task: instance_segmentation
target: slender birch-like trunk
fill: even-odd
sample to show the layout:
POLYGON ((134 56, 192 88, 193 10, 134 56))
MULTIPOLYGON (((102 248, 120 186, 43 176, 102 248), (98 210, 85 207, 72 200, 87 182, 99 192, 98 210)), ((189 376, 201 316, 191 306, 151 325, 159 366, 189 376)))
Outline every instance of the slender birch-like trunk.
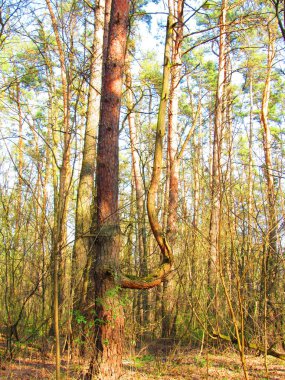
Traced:
POLYGON ((62 161, 59 170, 59 185, 58 192, 56 196, 57 202, 55 205, 54 215, 53 250, 53 255, 52 259, 53 263, 53 302, 54 324, 54 328, 56 343, 56 380, 60 379, 60 343, 59 320, 59 306, 62 301, 60 291, 61 287, 60 280, 60 268, 63 258, 66 246, 67 236, 66 227, 67 229, 67 214, 69 193, 71 181, 70 158, 71 143, 70 118, 70 88, 65 61, 65 57, 57 21, 50 0, 46 0, 46 4, 49 12, 56 41, 60 64, 61 81, 63 101, 63 132, 64 130, 62 161))
MULTIPOLYGON (((136 210, 138 221, 138 251, 140 270, 140 276, 147 276, 147 240, 145 218, 146 214, 145 205, 145 194, 143 178, 142 179, 140 164, 140 159, 138 149, 139 144, 138 139, 135 120, 135 114, 133 111, 134 104, 132 90, 132 80, 129 61, 126 70, 127 101, 128 115, 128 120, 130 135, 130 143, 131 147, 132 163, 134 179, 136 199, 136 210)), ((148 320, 148 293, 144 291, 141 295, 142 301, 142 323, 146 324, 148 320)))
POLYGON ((16 218, 16 238, 19 233, 19 224, 22 212, 22 202, 23 180, 23 117, 20 97, 21 93, 20 84, 17 80, 16 87, 16 99, 19 121, 18 119, 19 131, 18 147, 17 168, 18 174, 17 195, 16 218))
MULTIPOLYGON (((261 305, 263 305, 263 326, 264 360, 266 372, 268 375, 267 351, 268 353, 268 332, 269 328, 268 321, 268 315, 270 310, 276 315, 276 310, 274 304, 274 291, 277 287, 278 256, 277 253, 277 231, 276 198, 276 194, 273 173, 273 164, 271 146, 271 135, 268 118, 269 109, 270 92, 271 76, 273 64, 275 56, 275 33, 272 27, 268 25, 268 35, 267 70, 264 89, 263 91, 260 118, 263 129, 263 143, 265 163, 264 170, 266 182, 267 198, 267 207, 268 231, 265 239, 262 274, 261 281, 261 305)), ((278 320, 278 316, 275 316, 274 320, 278 320)))
MULTIPOLYGON (((180 92, 179 84, 181 77, 181 50, 183 38, 183 10, 184 2, 181 0, 171 0, 169 4, 170 11, 173 15, 175 22, 172 44, 171 63, 171 73, 169 99, 168 120, 168 166, 169 192, 167 214, 167 235, 170 243, 173 247, 178 229, 178 194, 179 172, 179 166, 180 160, 178 156, 178 104, 180 92)), ((162 338, 170 337, 173 327, 171 321, 171 312, 174 306, 173 300, 174 296, 170 289, 175 285, 170 278, 163 282, 162 309, 162 338)))
POLYGON ((222 194, 221 189, 221 157, 223 133, 223 110, 225 106, 226 64, 226 26, 227 4, 227 0, 223 0, 221 12, 219 20, 219 59, 218 78, 215 107, 214 128, 212 160, 211 181, 211 211, 209 237, 209 241, 210 245, 209 252, 208 277, 209 289, 211 289, 211 298, 216 298, 215 294, 216 292, 218 268, 219 268, 219 249, 220 227, 221 198, 222 194))
POLYGON ((263 143, 265 163, 264 169, 266 182, 268 207, 268 242, 266 252, 266 257, 264 265, 264 274, 267 280, 267 292, 266 297, 268 297, 273 290, 276 279, 277 265, 277 227, 276 204, 276 194, 273 173, 273 167, 271 145, 271 134, 268 119, 268 111, 270 95, 270 86, 272 69, 275 56, 275 33, 269 28, 269 37, 267 61, 267 70, 265 84, 262 97, 262 103, 260 116, 261 124, 263 128, 263 143))

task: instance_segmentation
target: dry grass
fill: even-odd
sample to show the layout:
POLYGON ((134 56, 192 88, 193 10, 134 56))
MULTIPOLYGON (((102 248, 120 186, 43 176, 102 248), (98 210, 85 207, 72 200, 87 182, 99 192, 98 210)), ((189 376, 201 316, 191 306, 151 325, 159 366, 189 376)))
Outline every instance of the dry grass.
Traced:
MULTIPOLYGON (((203 352, 200 356, 199 351, 181 349, 171 353, 166 356, 156 356, 153 354, 147 354, 136 357, 126 357, 124 360, 124 373, 121 380, 153 380, 157 379, 170 380, 182 380, 186 379, 199 380, 199 379, 236 380, 244 378, 238 354, 230 350, 220 353, 212 351, 208 353, 203 352)), ((17 380, 43 379, 51 380, 55 378, 54 375, 55 369, 52 354, 48 355, 42 355, 37 350, 29 348, 24 355, 19 354, 17 358, 12 361, 1 362, 0 371, 0 380, 6 380, 10 379, 17 380)), ((251 379, 266 379, 264 368, 264 357, 251 355, 247 355, 248 372, 251 379)), ((62 370, 63 374, 62 378, 71 380, 80 379, 80 375, 88 363, 80 362, 67 363, 63 360, 62 370)), ((285 367, 280 360, 273 358, 268 358, 269 372, 269 380, 285 380, 285 367)))
MULTIPOLYGON (((153 360, 144 363, 143 357, 139 365, 134 361, 124 368, 127 370, 121 380, 140 380, 147 379, 152 380, 156 379, 173 380, 177 380, 188 379, 197 380, 201 379, 238 380, 244 379, 242 368, 240 364, 239 356, 236 352, 226 351, 223 353, 210 353, 201 355, 197 352, 193 351, 183 351, 165 358, 153 358, 153 360)), ((266 379, 264 368, 264 358, 259 356, 247 355, 248 372, 251 379, 266 379)), ((281 361, 273 358, 268 358, 269 370, 269 380, 285 380, 285 367, 281 361)))

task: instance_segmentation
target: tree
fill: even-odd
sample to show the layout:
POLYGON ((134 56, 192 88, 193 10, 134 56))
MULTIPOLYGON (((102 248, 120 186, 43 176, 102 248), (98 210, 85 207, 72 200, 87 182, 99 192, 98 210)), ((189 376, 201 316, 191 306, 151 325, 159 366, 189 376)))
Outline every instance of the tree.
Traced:
POLYGON ((97 221, 96 225, 97 229, 94 247, 97 247, 94 253, 95 269, 95 284, 96 304, 95 308, 96 368, 92 368, 95 363, 91 363, 90 376, 94 369, 99 379, 118 379, 121 373, 121 365, 123 350, 123 337, 124 319, 122 306, 120 303, 118 277, 119 263, 120 231, 118 209, 118 141, 120 109, 122 92, 122 83, 125 60, 129 13, 129 2, 125 0, 113 0, 111 9, 107 53, 104 70, 98 140, 96 185, 97 195, 97 221))
MULTIPOLYGON (((170 8, 175 21, 175 26, 173 32, 173 37, 171 57, 171 73, 170 96, 168 112, 168 132, 167 136, 168 142, 168 172, 169 190, 168 209, 164 211, 167 213, 167 233, 170 244, 173 246, 175 241, 175 236, 178 230, 178 188, 179 166, 181 155, 178 151, 178 116, 181 73, 181 54, 183 38, 183 11, 184 5, 183 1, 170 1, 170 8)), ((172 325, 170 320, 171 308, 173 308, 173 302, 171 302, 171 287, 169 281, 166 280, 163 285, 162 312, 162 337, 168 337, 174 333, 175 320, 172 325)))
MULTIPOLYGON (((0 104, 1 121, 0 142, 0 328, 7 341, 6 355, 16 358, 23 345, 37 347, 42 351, 55 351, 54 328, 57 323, 57 351, 66 357, 69 374, 80 351, 80 362, 92 360, 89 377, 114 378, 119 376, 124 346, 133 355, 139 347, 154 354, 153 349, 171 350, 172 339, 200 349, 201 355, 219 339, 237 346, 243 366, 246 348, 261 350, 266 356, 270 354, 284 359, 281 349, 284 339, 284 234, 284 108, 283 41, 277 14, 283 24, 283 2, 278 2, 278 12, 273 11, 270 2, 211 1, 198 5, 177 0, 169 0, 168 7, 156 3, 157 11, 151 13, 147 0, 129 4, 124 0, 114 0, 111 21, 112 37, 108 38, 110 11, 104 1, 46 1, 44 9, 33 2, 2 2, 0 13, 1 85, 0 104), (145 35, 145 26, 156 31, 151 45, 145 35), (167 25, 152 23, 157 18, 169 21, 167 25), (53 312, 58 301, 58 318, 53 312), (99 137, 98 156, 96 142, 99 137)), ((60 359, 57 355, 57 377, 64 376, 65 366, 59 371, 60 359)))
POLYGON ((97 235, 95 239, 96 252, 95 275, 96 280, 95 319, 95 330, 96 343, 95 362, 91 362, 90 371, 91 376, 95 365, 95 372, 99 378, 116 378, 120 377, 123 343, 124 317, 119 295, 120 288, 147 289, 159 285, 171 270, 173 258, 171 248, 165 237, 157 217, 156 198, 162 165, 163 140, 165 132, 166 107, 169 95, 169 80, 171 63, 170 52, 173 28, 173 15, 169 12, 166 34, 164 69, 162 90, 158 116, 156 135, 153 172, 148 194, 147 204, 149 221, 154 235, 162 254, 162 262, 159 268, 150 275, 138 279, 127 275, 121 276, 119 269, 119 241, 120 233, 118 209, 118 131, 121 99, 122 93, 122 79, 125 62, 126 47, 129 11, 128 2, 124 0, 114 0, 112 4, 109 31, 108 46, 102 88, 101 110, 99 128, 96 184, 97 188, 97 235))
POLYGON ((221 11, 219 19, 219 57, 218 76, 216 96, 214 122, 213 147, 212 157, 211 178, 211 212, 209 236, 209 272, 208 277, 209 287, 211 290, 211 297, 213 298, 215 306, 214 307, 216 313, 218 308, 217 303, 217 280, 220 267, 220 256, 219 252, 220 236, 220 220, 221 212, 222 190, 222 183, 221 160, 222 146, 224 126, 225 121, 224 114, 226 97, 225 99, 226 73, 226 60, 227 48, 226 44, 227 22, 227 15, 228 5, 227 0, 222 0, 221 11))
POLYGON ((75 233, 75 239, 73 257, 73 281, 76 281, 72 291, 75 293, 74 310, 83 312, 86 305, 88 288, 90 285, 90 270, 91 266, 90 243, 90 237, 92 224, 94 220, 94 215, 95 189, 94 178, 96 167, 96 148, 99 118, 100 99, 101 91, 102 73, 104 28, 107 35, 108 31, 105 26, 105 14, 111 13, 108 8, 111 2, 97 1, 93 8, 94 20, 94 25, 92 49, 90 60, 90 76, 88 88, 88 98, 86 122, 86 128, 84 138, 84 142, 82 162, 78 187, 76 210, 75 233))

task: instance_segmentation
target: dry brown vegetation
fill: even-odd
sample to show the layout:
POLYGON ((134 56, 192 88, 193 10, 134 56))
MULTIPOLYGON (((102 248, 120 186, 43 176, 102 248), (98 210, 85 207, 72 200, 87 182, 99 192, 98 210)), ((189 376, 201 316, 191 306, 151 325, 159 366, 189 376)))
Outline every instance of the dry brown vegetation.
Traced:
MULTIPOLYGON (((243 372, 240 363, 240 359, 238 353, 231 348, 216 352, 212 348, 210 351, 204 350, 202 353, 197 350, 190 350, 186 348, 178 348, 174 349, 167 355, 155 354, 145 346, 142 350, 130 356, 126 353, 123 363, 123 371, 122 380, 141 380, 146 379, 151 380, 158 379, 171 380, 190 379, 194 380, 203 379, 235 380, 244 379, 243 372)), ((10 361, 2 359, 1 363, 0 374, 0 380, 12 379, 18 380, 41 379, 55 379, 55 371, 54 356, 51 351, 43 353, 37 348, 26 347, 21 349, 21 354, 10 361)), ((62 363, 62 378, 68 380, 83 379, 82 375, 88 367, 88 361, 78 358, 72 361, 68 361, 66 356, 62 363)), ((264 356, 247 353, 248 370, 250 379, 267 379, 264 364, 264 356)), ((285 367, 282 361, 275 358, 268 357, 268 363, 269 375, 268 379, 273 380, 281 380, 285 378, 285 367)))

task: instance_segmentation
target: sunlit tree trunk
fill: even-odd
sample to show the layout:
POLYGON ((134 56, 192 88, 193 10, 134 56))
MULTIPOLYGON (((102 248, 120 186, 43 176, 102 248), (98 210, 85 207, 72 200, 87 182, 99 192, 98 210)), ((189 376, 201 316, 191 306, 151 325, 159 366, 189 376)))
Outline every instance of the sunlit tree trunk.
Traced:
MULTIPOLYGON (((147 276, 147 241, 145 219, 146 214, 145 209, 145 194, 143 178, 142 179, 140 164, 138 134, 136 128, 135 114, 133 110, 134 104, 132 90, 132 81, 130 67, 129 68, 130 62, 129 61, 126 70, 127 101, 128 115, 128 121, 130 134, 130 138, 132 161, 134 180, 136 199, 136 212, 138 220, 138 252, 140 268, 140 276, 147 276)), ((142 323, 145 324, 148 322, 148 293, 144 291, 139 298, 142 298, 142 306, 143 310, 142 323)))
POLYGON ((59 305, 62 301, 62 295, 59 289, 63 290, 60 283, 60 267, 63 262, 63 255, 66 248, 67 234, 66 229, 68 201, 71 181, 70 160, 71 139, 70 122, 70 85, 67 76, 64 51, 60 37, 58 25, 50 0, 46 0, 47 7, 49 12, 56 41, 60 64, 61 79, 63 103, 63 129, 64 133, 63 140, 63 147, 62 160, 59 172, 59 184, 58 193, 56 197, 57 201, 54 212, 55 216, 53 238, 53 255, 52 259, 53 263, 53 284, 54 282, 53 297, 54 330, 56 341, 56 379, 60 379, 60 343, 59 320, 59 305))
POLYGON ((86 127, 84 138, 84 144, 82 162, 78 189, 76 211, 75 236, 75 241, 73 257, 73 281, 75 281, 74 292, 75 309, 85 306, 91 265, 90 244, 90 232, 94 211, 93 205, 95 193, 94 180, 96 157, 97 132, 98 130, 102 76, 102 66, 103 44, 104 29, 105 9, 105 0, 97 0, 94 9, 94 30, 90 69, 89 92, 88 97, 86 127))
POLYGON ((17 80, 16 87, 16 99, 18 114, 19 135, 18 146, 18 155, 17 160, 18 168, 17 166, 18 176, 17 197, 16 220, 16 238, 19 233, 19 223, 22 211, 22 198, 23 176, 23 118, 21 102, 20 95, 21 95, 20 84, 17 80))
POLYGON ((96 316, 95 323, 96 350, 95 355, 95 368, 90 368, 90 372, 94 371, 99 379, 118 379, 121 374, 121 369, 123 349, 123 341, 124 319, 122 305, 120 305, 118 279, 120 240, 120 232, 118 208, 118 185, 119 181, 118 148, 119 121, 122 90, 122 82, 125 59, 129 12, 129 0, 113 0, 112 3, 107 54, 102 85, 101 112, 100 116, 98 142, 96 186, 97 194, 97 236, 95 242, 96 251, 95 274, 95 290, 96 294, 95 305, 96 316))
POLYGON ((248 258, 252 257, 251 256, 252 244, 252 224, 253 202, 253 109, 254 105, 253 96, 253 74, 251 70, 249 81, 250 81, 249 86, 250 106, 249 125, 248 136, 249 154, 248 177, 249 184, 248 203, 248 245, 247 249, 248 253, 248 258))
MULTIPOLYGON (((210 219, 209 242, 210 246, 209 251, 208 280, 209 288, 211 292, 210 297, 215 299, 215 303, 217 302, 216 296, 217 278, 219 262, 219 251, 220 229, 220 219, 222 190, 221 187, 222 183, 221 172, 221 158, 222 148, 224 112, 225 102, 226 69, 226 26, 227 4, 227 0, 223 0, 221 12, 219 20, 219 56, 218 79, 215 106, 214 129, 212 158, 211 179, 211 214, 210 219)), ((218 308, 216 304, 214 309, 218 308)))
MULTIPOLYGON (((42 190, 41 218, 40 219, 40 237, 42 253, 42 265, 41 272, 42 280, 41 278, 42 298, 42 311, 41 309, 42 320, 45 320, 46 316, 46 307, 47 283, 45 274, 47 270, 48 262, 49 264, 48 253, 47 237, 48 227, 47 221, 48 193, 48 186, 50 182, 51 176, 51 155, 50 148, 46 145, 45 162, 44 167, 45 173, 43 181, 42 190)), ((52 147, 51 140, 51 130, 48 131, 49 137, 49 143, 52 147)))
POLYGON ((254 204, 254 191, 253 150, 253 120, 254 104, 253 81, 253 68, 249 68, 249 124, 247 132, 248 136, 248 167, 246 173, 246 178, 248 185, 248 190, 247 199, 248 205, 246 221, 248 227, 244 232, 245 236, 244 237, 246 245, 245 248, 246 252, 244 260, 245 260, 246 274, 247 290, 247 306, 245 309, 245 314, 248 326, 252 326, 252 319, 254 314, 255 306, 257 302, 256 297, 251 296, 256 293, 257 288, 254 280, 255 270, 255 261, 253 260, 254 254, 253 246, 254 238, 253 240, 254 231, 253 224, 254 220, 253 216, 254 204))
POLYGON ((277 227, 276 204, 276 194, 273 173, 273 167, 271 145, 271 134, 268 119, 268 111, 270 95, 270 86, 272 69, 275 55, 275 33, 268 27, 269 40, 268 44, 267 67, 266 79, 262 97, 262 103, 260 117, 263 130, 263 143, 265 163, 264 172, 266 181, 268 208, 268 233, 266 238, 267 242, 266 256, 264 264, 264 273, 267 291, 265 297, 269 297, 270 293, 272 293, 275 284, 277 272, 277 227))
MULTIPOLYGON (((175 23, 173 34, 171 61, 171 69, 170 90, 168 116, 168 166, 169 192, 167 214, 167 233, 170 244, 174 245, 176 236, 178 229, 178 194, 179 172, 179 166, 180 160, 178 156, 178 104, 180 91, 181 69, 181 52, 183 37, 183 8, 184 2, 180 0, 171 0, 169 3, 169 8, 174 17, 175 23)), ((170 336, 173 325, 171 322, 171 312, 174 306, 173 301, 174 295, 171 289, 174 285, 170 279, 166 279, 163 284, 162 309, 162 337, 166 338, 170 336)))
POLYGON ((169 12, 167 28, 164 59, 163 82, 157 124, 153 170, 147 200, 148 217, 153 234, 161 252, 162 260, 158 268, 148 275, 143 277, 120 274, 119 266, 120 231, 118 209, 118 143, 120 104, 122 93, 122 78, 124 69, 128 19, 128 2, 124 0, 113 0, 109 30, 108 49, 102 86, 101 110, 99 127, 96 182, 97 186, 97 235, 95 239, 96 254, 95 271, 96 286, 95 313, 96 311, 95 328, 96 345, 95 360, 91 364, 89 373, 95 372, 99 379, 117 379, 121 373, 121 368, 124 322, 123 312, 119 296, 120 288, 147 289, 154 287, 162 283, 171 270, 173 263, 173 254, 158 218, 158 211, 156 204, 158 188, 162 169, 163 151, 163 141, 165 133, 166 108, 169 96, 170 62, 170 48, 172 39, 173 23, 173 15, 169 12))

